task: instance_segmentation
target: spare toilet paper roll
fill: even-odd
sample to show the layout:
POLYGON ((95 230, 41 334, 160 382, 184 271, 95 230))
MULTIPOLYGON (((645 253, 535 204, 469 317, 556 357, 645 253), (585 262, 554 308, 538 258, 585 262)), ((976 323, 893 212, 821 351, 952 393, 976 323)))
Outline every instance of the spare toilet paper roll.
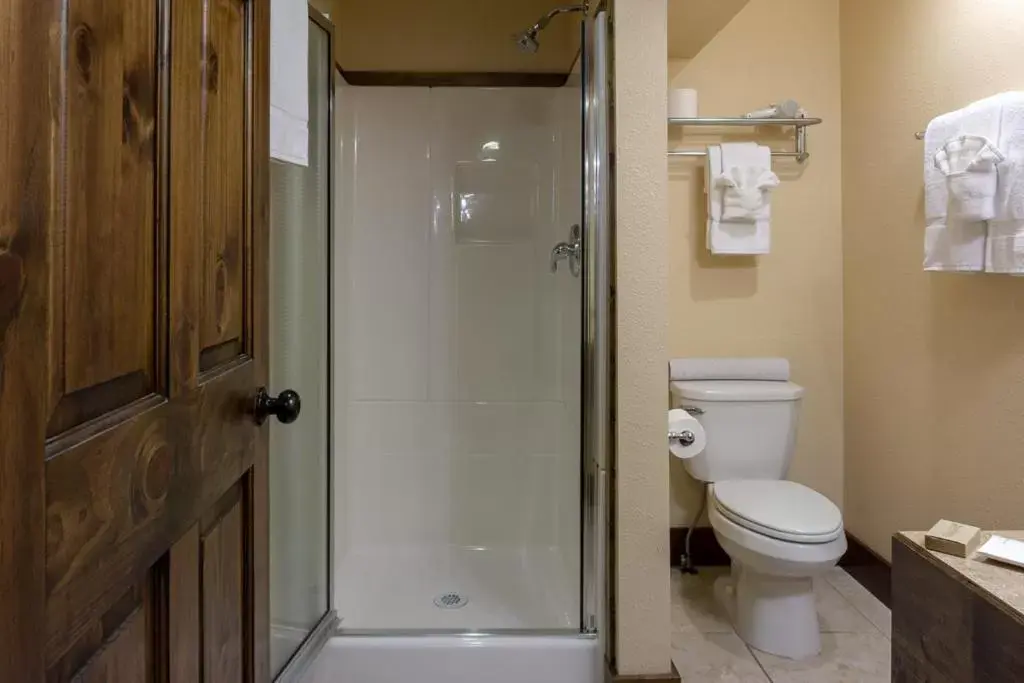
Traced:
POLYGON ((674 89, 669 91, 668 100, 668 114, 670 118, 696 118, 698 115, 698 95, 696 90, 690 89, 674 89))
POLYGON ((689 445, 683 445, 679 439, 669 438, 669 450, 673 456, 682 459, 689 459, 701 453, 706 445, 706 435, 700 423, 692 415, 681 409, 673 409, 668 412, 668 433, 673 434, 678 434, 689 431, 693 436, 693 442, 689 445))

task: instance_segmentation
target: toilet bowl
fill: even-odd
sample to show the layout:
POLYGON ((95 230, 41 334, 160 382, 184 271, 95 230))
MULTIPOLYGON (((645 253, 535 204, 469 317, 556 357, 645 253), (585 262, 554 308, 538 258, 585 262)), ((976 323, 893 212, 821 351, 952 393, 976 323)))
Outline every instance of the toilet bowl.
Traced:
POLYGON ((840 512, 827 498, 795 482, 764 480, 721 481, 709 487, 709 516, 716 538, 731 558, 732 572, 716 584, 715 595, 723 604, 741 638, 754 648, 783 657, 801 659, 816 655, 821 650, 820 629, 814 599, 813 577, 833 567, 847 548, 840 512))
POLYGON ((680 377, 670 384, 674 404, 696 416, 707 436, 704 450, 682 461, 690 476, 707 484, 709 517, 717 540, 731 558, 732 572, 715 584, 716 597, 723 603, 742 639, 754 648, 786 658, 801 659, 820 653, 821 642, 812 578, 834 566, 847 548, 840 509, 815 490, 785 479, 794 452, 803 387, 788 381, 788 363, 781 359, 681 359, 671 364, 680 377))

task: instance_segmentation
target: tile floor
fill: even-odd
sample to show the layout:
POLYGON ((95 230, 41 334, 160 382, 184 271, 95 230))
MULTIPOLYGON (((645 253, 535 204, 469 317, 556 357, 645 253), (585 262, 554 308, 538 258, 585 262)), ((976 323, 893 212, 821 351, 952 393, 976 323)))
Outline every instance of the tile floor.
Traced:
POLYGON ((835 568, 815 582, 818 609, 823 635, 823 650, 819 656, 802 662, 796 662, 766 654, 750 648, 737 636, 726 615, 713 599, 712 590, 715 579, 727 572, 728 567, 701 568, 699 575, 685 575, 673 569, 672 641, 674 661, 684 683, 887 683, 890 679, 890 611, 842 569, 835 568))

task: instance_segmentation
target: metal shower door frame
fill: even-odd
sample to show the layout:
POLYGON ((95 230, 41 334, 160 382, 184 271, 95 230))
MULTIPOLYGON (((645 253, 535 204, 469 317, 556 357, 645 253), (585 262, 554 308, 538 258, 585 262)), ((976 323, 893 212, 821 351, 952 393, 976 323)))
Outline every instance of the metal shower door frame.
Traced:
POLYGON ((611 196, 610 71, 609 21, 607 9, 603 7, 584 21, 583 76, 583 172, 584 176, 583 217, 584 281, 582 397, 583 409, 581 468, 582 503, 581 632, 598 635, 607 651, 611 637, 609 544, 610 540, 611 469, 614 453, 613 429, 614 417, 613 317, 614 247, 611 196))
POLYGON ((336 611, 334 595, 335 582, 334 569, 335 532, 334 441, 336 437, 333 421, 335 390, 333 382, 334 346, 335 337, 333 307, 334 283, 333 252, 336 201, 333 190, 335 174, 334 135, 335 131, 334 44, 336 37, 334 23, 310 4, 308 10, 309 21, 325 34, 327 41, 327 53, 329 62, 327 70, 327 199, 328 203, 327 258, 328 281, 327 304, 328 325, 327 329, 328 362, 326 371, 330 379, 327 389, 328 436, 327 445, 327 579, 327 610, 283 668, 274 678, 274 683, 298 683, 304 680, 308 671, 329 640, 337 631, 339 620, 336 611))

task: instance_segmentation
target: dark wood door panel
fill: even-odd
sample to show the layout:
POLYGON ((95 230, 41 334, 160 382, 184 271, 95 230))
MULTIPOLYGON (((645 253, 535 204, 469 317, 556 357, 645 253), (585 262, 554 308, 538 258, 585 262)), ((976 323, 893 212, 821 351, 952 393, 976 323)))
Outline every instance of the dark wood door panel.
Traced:
POLYGON ((169 58, 170 70, 170 147, 174 152, 168 161, 171 204, 169 208, 169 260, 172 269, 188 269, 192 276, 175 278, 171 286, 169 301, 171 355, 169 372, 171 397, 182 395, 196 386, 199 369, 199 329, 201 317, 200 293, 203 289, 202 267, 203 259, 202 245, 204 171, 202 167, 203 114, 202 97, 207 66, 203 44, 204 20, 201 1, 172 2, 170 6, 171 45, 169 58))
POLYGON ((149 636, 147 615, 144 609, 140 608, 133 613, 99 652, 82 670, 75 679, 75 683, 145 683, 153 679, 150 658, 151 641, 149 636))
POLYGON ((67 648, 69 636, 118 598, 120 587, 144 574, 190 526, 252 467, 260 434, 250 415, 255 380, 252 361, 246 361, 187 395, 157 407, 81 443, 46 461, 47 515, 46 571, 49 660, 67 648))
POLYGON ((168 650, 174 654, 169 663, 167 683, 195 683, 201 679, 201 624, 202 614, 200 602, 200 539, 198 524, 192 526, 180 540, 174 545, 169 554, 168 609, 168 650))
POLYGON ((141 609, 130 618, 116 637, 83 671, 77 681, 81 683, 143 683, 151 679, 148 658, 149 637, 146 629, 147 621, 141 609))
POLYGON ((63 34, 64 72, 55 120, 58 157, 67 175, 59 180, 65 199, 58 207, 57 222, 50 234, 50 250, 53 260, 51 298, 51 413, 47 432, 49 437, 159 390, 157 371, 157 329, 159 325, 156 288, 158 230, 157 211, 157 3, 126 0, 79 0, 65 2, 67 32, 63 34))
POLYGON ((238 0, 206 0, 206 29, 203 36, 196 36, 204 52, 202 149, 205 173, 203 191, 203 284, 200 341, 200 371, 206 371, 243 351, 244 307, 244 261, 246 237, 245 187, 246 97, 245 55, 246 4, 238 0))
POLYGON ((253 353, 249 302, 252 289, 253 211, 249 201, 250 195, 253 94, 247 63, 246 40, 252 7, 239 0, 197 0, 193 4, 172 3, 171 134, 171 194, 191 197, 189 202, 174 202, 171 211, 171 269, 188 267, 195 277, 175 284, 171 305, 171 327, 175 343, 184 351, 171 373, 173 390, 194 385, 199 374, 209 372, 244 354, 253 353))
POLYGON ((209 518, 204 520, 201 541, 202 566, 201 570, 203 677, 204 683, 241 683, 248 678, 246 637, 249 627, 246 616, 247 590, 246 586, 247 546, 244 528, 246 517, 244 506, 244 489, 236 486, 214 508, 209 518))
POLYGON ((204 513, 200 522, 190 528, 171 550, 169 568, 168 626, 170 649, 176 656, 170 663, 168 683, 229 683, 267 680, 256 660, 259 656, 251 635, 259 628, 252 606, 254 599, 254 564, 251 524, 255 500, 254 469, 229 490, 204 513))
POLYGON ((253 395, 267 379, 266 332, 269 0, 12 0, 0 4, 0 80, 5 86, 0 111, 0 681, 100 682, 267 681, 267 434, 250 417, 253 395))
POLYGON ((106 680, 102 675, 121 676, 110 680, 143 681, 149 680, 153 662, 153 642, 147 635, 152 624, 159 619, 151 583, 140 583, 129 588, 106 611, 81 625, 68 649, 48 667, 47 683, 63 683, 87 680, 106 680), (137 678, 123 678, 129 672, 137 673, 137 678))

